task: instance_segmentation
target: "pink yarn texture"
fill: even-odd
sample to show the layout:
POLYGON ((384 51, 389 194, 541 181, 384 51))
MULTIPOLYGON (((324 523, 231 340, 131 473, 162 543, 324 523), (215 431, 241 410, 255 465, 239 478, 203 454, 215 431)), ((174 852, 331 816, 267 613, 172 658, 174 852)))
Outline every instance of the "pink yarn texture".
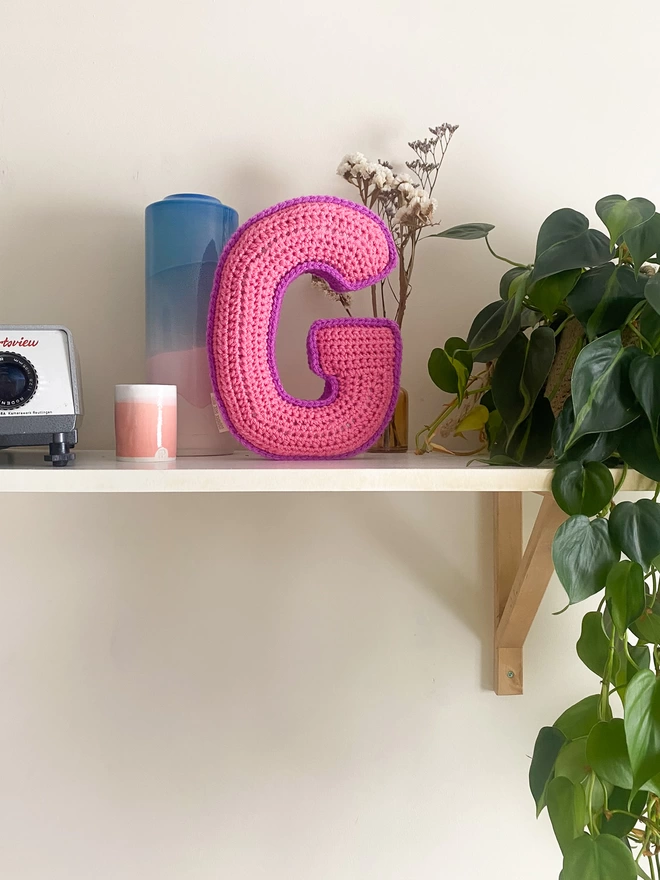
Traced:
POLYGON ((374 318, 343 318, 315 321, 308 332, 307 349, 310 369, 325 380, 325 389, 319 400, 300 400, 289 395, 282 386, 276 366, 275 345, 281 303, 288 285, 301 274, 312 273, 324 278, 335 291, 344 292, 362 289, 386 276, 396 265, 396 251, 390 232, 380 219, 366 208, 338 198, 318 196, 286 201, 255 216, 239 229, 226 246, 216 272, 209 313, 208 346, 211 375, 217 402, 229 430, 249 449, 275 459, 316 459, 348 457, 366 449, 380 437, 393 413, 398 394, 401 363, 401 338, 398 326, 390 320, 374 318))

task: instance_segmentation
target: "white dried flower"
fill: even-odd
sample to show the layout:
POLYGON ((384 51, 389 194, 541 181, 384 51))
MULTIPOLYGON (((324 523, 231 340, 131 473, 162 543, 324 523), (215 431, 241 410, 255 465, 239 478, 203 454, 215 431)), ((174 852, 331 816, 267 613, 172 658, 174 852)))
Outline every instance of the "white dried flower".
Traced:
POLYGON ((398 192, 402 194, 406 199, 412 196, 415 190, 414 186, 411 182, 405 181, 400 181, 397 185, 398 192))
POLYGON ((356 152, 351 154, 346 154, 341 161, 337 169, 337 174, 340 176, 345 176, 350 173, 355 165, 358 165, 367 161, 365 155, 359 152, 356 152))
POLYGON ((422 190, 422 195, 416 194, 411 197, 409 201, 402 205, 396 213, 392 221, 392 225, 406 225, 410 226, 425 225, 432 223, 434 213, 437 206, 436 200, 431 198, 422 190))
POLYGON ((384 165, 378 164, 372 178, 372 182, 380 191, 388 192, 392 189, 395 181, 395 177, 391 169, 384 165))

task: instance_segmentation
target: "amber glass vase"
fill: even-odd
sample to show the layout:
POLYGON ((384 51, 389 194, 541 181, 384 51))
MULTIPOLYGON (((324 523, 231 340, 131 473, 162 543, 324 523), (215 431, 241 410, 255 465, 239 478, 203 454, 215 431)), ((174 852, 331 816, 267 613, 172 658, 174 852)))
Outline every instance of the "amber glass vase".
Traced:
POLYGON ((408 411, 408 392, 401 386, 394 413, 391 420, 386 429, 374 446, 370 448, 369 452, 406 452, 408 448, 408 422, 409 418, 408 411))

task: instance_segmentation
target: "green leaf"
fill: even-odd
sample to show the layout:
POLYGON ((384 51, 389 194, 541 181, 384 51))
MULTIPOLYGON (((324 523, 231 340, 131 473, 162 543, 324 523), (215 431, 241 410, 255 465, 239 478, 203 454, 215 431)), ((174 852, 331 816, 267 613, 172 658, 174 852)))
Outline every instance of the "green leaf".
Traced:
POLYGON ((487 408, 482 405, 477 405, 467 413, 467 414, 459 423, 455 429, 454 436, 460 435, 467 431, 482 431, 490 418, 490 414, 487 408))
POLYGON ((500 298, 505 301, 508 301, 515 292, 515 288, 511 291, 512 282, 518 277, 528 271, 525 267, 519 266, 514 266, 504 273, 500 281, 500 298))
POLYGON ((605 592, 607 604, 617 635, 622 639, 631 623, 637 620, 645 610, 645 588, 644 573, 641 566, 636 562, 624 560, 614 564, 607 577, 605 592))
POLYGON ((654 481, 660 481, 660 460, 649 421, 646 416, 643 415, 623 430, 619 439, 618 450, 624 461, 633 469, 654 481))
POLYGON ((475 318, 468 334, 467 342, 476 362, 485 363, 498 357, 509 342, 520 330, 520 314, 515 312, 518 307, 517 300, 513 299, 507 302, 499 301, 491 303, 481 310, 475 318))
POLYGON ((629 377, 632 390, 649 420, 656 447, 660 455, 660 439, 658 435, 658 425, 660 418, 660 357, 652 357, 641 351, 631 364, 629 377))
POLYGON ((495 228, 494 225, 483 223, 468 223, 455 226, 441 232, 429 235, 428 237, 438 237, 459 240, 475 240, 487 237, 490 232, 495 228))
POLYGON ((568 741, 588 736, 592 729, 599 722, 599 713, 600 693, 585 698, 565 711, 555 722, 554 727, 562 732, 568 741))
POLYGON ((618 329, 626 323, 627 318, 635 304, 643 301, 646 278, 636 279, 633 270, 629 266, 622 264, 615 267, 611 262, 583 273, 567 299, 567 303, 585 329, 590 340, 607 332, 618 329))
POLYGON ((449 357, 459 361, 465 366, 466 370, 470 373, 473 365, 473 359, 466 341, 459 337, 451 337, 446 340, 444 349, 449 357))
POLYGON ((636 274, 640 268, 646 261, 660 250, 660 214, 655 213, 650 219, 625 233, 624 241, 629 250, 634 262, 636 274))
POLYGON ((607 522, 603 519, 589 520, 588 516, 579 515, 571 517, 559 527, 553 542, 552 557, 556 572, 568 595, 571 605, 579 602, 598 592, 605 587, 606 579, 610 569, 619 558, 619 554, 613 547, 608 534, 607 522))
POLYGON ((572 841, 566 850, 560 880, 636 880, 636 866, 630 850, 622 841, 609 835, 600 835, 597 839, 585 834, 572 841))
POLYGON ((555 777, 564 777, 576 784, 580 784, 588 779, 590 769, 586 755, 587 738, 582 738, 565 744, 562 748, 555 763, 554 772, 555 777))
POLYGON ((569 270, 545 277, 531 284, 528 293, 528 298, 532 305, 541 310, 546 317, 550 320, 559 306, 573 289, 581 275, 581 269, 569 269, 569 270))
POLYGON ((660 273, 656 273, 656 274, 648 278, 644 291, 645 298, 656 313, 660 314, 660 273))
POLYGON ((609 531, 612 544, 629 558, 640 565, 644 571, 648 571, 653 561, 660 553, 660 505, 649 499, 642 499, 636 502, 627 501, 616 504, 609 517, 609 531))
POLYGON ((647 302, 640 315, 639 320, 639 329, 643 337, 649 342, 653 349, 654 353, 660 352, 660 314, 647 302))
POLYGON ((532 282, 536 282, 543 278, 568 270, 577 269, 600 265, 611 259, 608 239, 601 232, 588 228, 588 221, 585 216, 571 209, 560 209, 549 216, 543 223, 539 232, 534 270, 531 277, 532 282))
POLYGON ((555 355, 555 338, 551 327, 538 327, 528 339, 523 333, 518 333, 507 346, 497 360, 491 383, 493 399, 497 409, 500 413, 507 428, 509 441, 519 426, 531 412, 537 397, 543 387, 555 355))
POLYGON ((614 493, 614 481, 608 468, 600 462, 571 462, 560 463, 553 474, 552 487, 553 496, 561 509, 569 515, 583 514, 587 516, 594 516, 605 508, 611 500, 614 493))
POLYGON ((609 655, 609 641, 604 631, 602 614, 596 611, 586 613, 582 622, 581 633, 576 646, 578 656, 589 669, 601 678, 604 677, 609 655))
POLYGON ((549 400, 542 395, 538 395, 530 416, 515 430, 512 438, 507 443, 504 437, 505 446, 501 449, 500 440, 501 435, 507 433, 501 430, 491 451, 493 456, 504 455, 515 463, 528 467, 535 467, 543 461, 550 453, 554 421, 554 417, 549 400))
MULTIPOLYGON (((631 800, 631 792, 625 788, 614 787, 608 798, 608 807, 610 811, 620 810, 633 812, 636 816, 642 813, 646 804, 647 792, 641 791, 631 800)), ((609 819, 603 816, 600 828, 600 833, 619 838, 623 838, 627 836, 637 823, 637 819, 626 815, 615 814, 609 819)))
POLYGON ((576 785, 564 777, 557 777, 548 783, 547 794, 547 801, 548 811, 555 835, 562 851, 565 852, 569 843, 582 834, 586 823, 586 800, 584 791, 581 785, 576 785))
POLYGON ((433 383, 442 390, 448 393, 456 394, 458 387, 458 376, 449 358, 444 350, 440 348, 436 348, 432 350, 428 363, 428 371, 433 383))
POLYGON ((555 455, 559 461, 606 461, 617 449, 620 435, 619 431, 589 434, 576 441, 570 448, 566 450, 566 444, 574 428, 575 423, 572 399, 570 396, 566 402, 555 423, 552 441, 555 455))
POLYGON ((558 755, 567 738, 560 731, 552 727, 543 727, 538 734, 529 771, 529 781, 530 789, 539 810, 543 803, 546 786, 552 776, 555 763, 558 755))
POLYGON ((596 212, 607 228, 610 233, 611 251, 615 248, 617 242, 625 233, 649 220, 655 214, 655 205, 647 199, 637 197, 627 201, 622 195, 609 195, 599 200, 596 205, 596 212))
POLYGON ((618 718, 607 721, 602 721, 595 725, 591 731, 587 740, 586 757, 589 765, 601 780, 624 789, 631 789, 633 782, 632 770, 627 749, 624 723, 623 719, 618 718))
POLYGON ((660 772, 660 682, 651 670, 642 670, 635 675, 627 688, 624 721, 627 746, 633 773, 633 783, 632 790, 635 794, 644 784, 660 772))
POLYGON ((567 443, 567 448, 585 434, 606 432, 620 429, 634 420, 639 414, 639 408, 629 381, 629 371, 631 363, 641 352, 637 348, 623 346, 620 333, 616 331, 595 340, 583 348, 576 359, 571 380, 572 398, 575 415, 575 425, 567 443))
MULTIPOLYGON (((651 608, 646 608, 639 618, 630 626, 631 631, 639 638, 651 644, 660 644, 660 609, 655 605, 651 608)), ((633 653, 633 659, 637 659, 633 653)), ((647 669, 649 664, 645 664, 647 669)))
POLYGON ((488 421, 486 427, 489 448, 494 448, 497 442, 497 439, 501 431, 504 431, 503 422, 501 416, 497 410, 492 410, 489 415, 488 421))
POLYGON ((459 352, 457 357, 451 357, 444 349, 436 348, 431 353, 428 363, 428 372, 433 382, 442 390, 458 396, 460 402, 462 402, 471 370, 465 366, 464 360, 472 360, 468 352, 459 352))
POLYGON ((588 230, 589 224, 588 218, 582 214, 572 209, 564 208, 555 211, 546 218, 542 224, 538 233, 535 257, 535 261, 545 252, 554 246, 578 238, 588 230))

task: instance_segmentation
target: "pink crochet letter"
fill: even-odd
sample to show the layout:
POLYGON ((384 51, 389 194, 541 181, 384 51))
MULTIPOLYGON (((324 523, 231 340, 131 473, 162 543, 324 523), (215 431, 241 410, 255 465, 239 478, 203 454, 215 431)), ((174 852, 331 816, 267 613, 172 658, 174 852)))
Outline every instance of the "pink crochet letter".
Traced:
POLYGON ((209 315, 208 343, 211 374, 217 401, 228 428, 247 447, 263 455, 279 459, 311 459, 348 457, 370 447, 384 430, 394 410, 398 394, 401 359, 401 340, 398 326, 393 321, 372 318, 319 320, 312 324, 307 338, 309 367, 326 381, 324 393, 318 400, 299 400, 287 394, 280 382, 275 361, 275 342, 282 298, 291 281, 305 272, 321 276, 339 293, 365 288, 387 275, 396 264, 396 253, 391 234, 374 213, 354 203, 331 197, 306 197, 279 204, 253 217, 236 232, 223 252, 216 274, 209 315))

